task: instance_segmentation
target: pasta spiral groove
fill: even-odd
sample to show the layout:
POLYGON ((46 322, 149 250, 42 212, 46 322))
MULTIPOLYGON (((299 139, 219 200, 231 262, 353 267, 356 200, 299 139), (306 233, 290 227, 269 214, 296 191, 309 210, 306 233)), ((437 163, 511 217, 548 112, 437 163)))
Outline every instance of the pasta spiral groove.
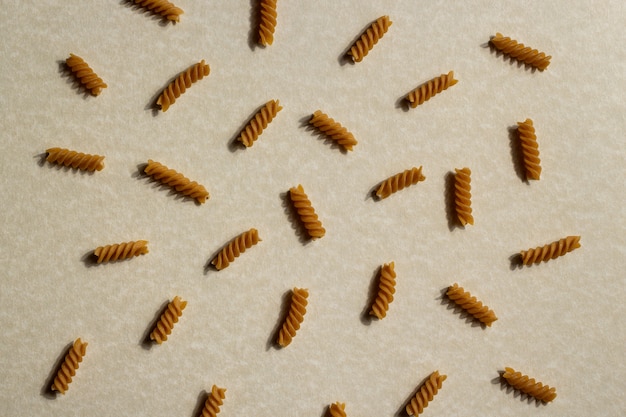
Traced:
POLYGON ((180 20, 180 15, 185 12, 170 2, 166 0, 134 0, 134 3, 151 11, 156 14, 160 15, 164 18, 170 21, 179 22, 180 20))
POLYGON ((300 184, 296 187, 290 188, 290 198, 310 238, 315 239, 323 237, 325 234, 325 230, 315 211, 302 186, 300 184))
POLYGON ((187 301, 181 300, 179 296, 175 296, 173 300, 169 302, 164 312, 150 334, 150 339, 154 341, 158 344, 162 344, 162 342, 167 341, 168 337, 171 333, 175 323, 177 323, 180 316, 182 316, 182 312, 187 305, 187 301))
POLYGON ((371 308, 370 315, 374 315, 380 320, 386 317, 389 305, 394 299, 396 280, 395 282, 396 274, 394 268, 396 263, 392 262, 388 264, 384 264, 381 268, 379 280, 379 290, 371 308))
POLYGON ((346 417, 345 407, 345 403, 342 403, 336 402, 332 404, 331 404, 329 408, 330 417, 346 417))
POLYGON ((55 147, 46 150, 47 154, 46 160, 51 163, 54 163, 75 169, 93 172, 102 170, 104 167, 103 161, 105 156, 87 154, 63 148, 55 147))
POLYGON ((157 100, 156 104, 160 106, 162 111, 166 112, 173 103, 194 83, 209 75, 210 71, 209 65, 203 60, 191 66, 179 74, 176 79, 167 86, 157 100))
POLYGON ((539 180, 542 168, 541 169, 539 154, 537 139, 532 119, 527 119, 523 122, 518 122, 518 132, 522 151, 525 170, 527 179, 539 180))
POLYGON ((223 403, 225 396, 226 389, 220 388, 213 384, 212 389, 210 394, 209 394, 202 411, 201 414, 202 417, 215 417, 220 411, 220 407, 223 403))
POLYGON ((420 181, 424 181, 425 177, 422 173, 422 165, 418 168, 414 167, 397 174, 387 179, 381 183, 376 193, 377 197, 380 199, 386 198, 392 194, 403 189, 408 186, 416 184, 420 181))
POLYGON ((540 382, 536 382, 534 378, 529 378, 528 376, 516 371, 509 367, 505 367, 505 371, 502 376, 507 382, 510 385, 514 388, 543 402, 550 402, 556 398, 556 388, 545 385, 540 382))
POLYGON ((66 59, 66 64, 74 75, 83 86, 87 90, 94 96, 98 96, 101 92, 103 88, 107 88, 107 84, 99 77, 81 57, 70 53, 70 57, 66 59))
POLYGON ((535 49, 527 47, 523 44, 511 39, 510 37, 504 37, 501 33, 497 33, 490 41, 492 45, 503 53, 517 60, 534 67, 542 71, 546 69, 550 63, 551 56, 546 56, 546 54, 535 49))
POLYGON ((420 388, 414 397, 406 407, 406 413, 410 416, 418 415, 422 413, 425 407, 427 407, 429 402, 433 400, 438 391, 442 386, 442 382, 446 380, 447 376, 439 374, 439 371, 434 371, 420 388))
POLYGON ((260 14, 259 37, 259 41, 261 45, 265 46, 273 44, 275 29, 277 22, 276 0, 261 0, 260 5, 260 14))
POLYGON ((490 327, 497 318, 494 312, 486 306, 484 305, 468 292, 467 292, 456 283, 449 287, 446 293, 449 299, 455 303, 476 319, 490 327))
POLYGON ((520 253, 523 265, 537 264, 551 260, 564 255, 580 247, 580 236, 568 236, 559 240, 543 246, 529 249, 521 252, 520 253))
POLYGON ((438 77, 436 77, 424 83, 409 93, 406 98, 409 102, 410 106, 414 108, 429 100, 430 98, 456 84, 459 80, 454 79, 454 71, 449 71, 449 74, 442 74, 438 77))
POLYGON ((293 288, 290 308, 288 314, 282 327, 279 332, 277 343, 282 347, 288 346, 292 341, 292 340, 304 319, 304 315, 306 314, 306 307, 308 303, 307 299, 309 294, 307 289, 293 288))
POLYGON ((238 140, 247 147, 251 147, 271 121, 282 108, 280 105, 278 100, 269 100, 262 109, 258 111, 255 115, 245 127, 239 136, 238 140))
POLYGON ((247 249, 258 243, 261 239, 259 238, 257 229, 254 228, 242 233, 226 245, 215 258, 211 262, 217 270, 221 270, 227 267, 238 257, 247 249))
POLYGON ((85 355, 88 343, 82 342, 80 338, 77 338, 74 342, 68 353, 67 353, 51 387, 52 390, 57 391, 63 394, 67 391, 72 380, 75 375, 80 363, 85 355))
POLYGON ((132 241, 98 247, 94 251, 94 255, 98 258, 97 263, 99 264, 103 262, 122 260, 145 254, 149 252, 146 240, 140 240, 138 241, 132 241))
POLYGON ((470 180, 471 170, 467 167, 462 169, 455 169, 456 172, 454 185, 455 189, 455 205, 457 216, 462 226, 468 224, 473 225, 474 221, 472 213, 471 202, 471 189, 470 180))
POLYGON ((355 62, 361 62, 363 59, 373 48, 384 35, 392 24, 388 16, 381 16, 368 27, 350 49, 347 54, 352 57, 355 62))
POLYGON ((143 169, 146 174, 154 178, 154 179, 171 187, 181 194, 197 200, 199 203, 203 203, 210 197, 209 193, 203 185, 199 184, 195 181, 192 181, 180 173, 158 162, 152 160, 148 160, 148 165, 143 169))
POLYGON ((309 122, 312 125, 318 129, 322 133, 342 146, 348 151, 352 151, 353 147, 357 144, 357 140, 354 138, 353 134, 340 124, 318 109, 313 115, 309 122))

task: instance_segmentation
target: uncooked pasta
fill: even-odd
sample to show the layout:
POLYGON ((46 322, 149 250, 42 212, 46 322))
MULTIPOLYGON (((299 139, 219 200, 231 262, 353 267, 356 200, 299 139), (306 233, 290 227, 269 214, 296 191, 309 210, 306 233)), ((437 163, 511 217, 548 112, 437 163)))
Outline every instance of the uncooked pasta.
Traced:
POLYGON ((352 57, 355 62, 361 62, 365 56, 367 56, 369 52, 378 42, 384 35, 392 24, 388 16, 381 16, 369 26, 354 44, 347 53, 348 55, 352 57))
POLYGON ((443 74, 428 81, 409 93, 406 98, 412 108, 414 108, 429 100, 430 98, 456 84, 459 80, 454 79, 454 72, 450 70, 448 74, 443 74))
POLYGON ((227 267, 238 257, 249 248, 258 243, 261 239, 259 238, 257 229, 253 228, 245 232, 244 232, 227 244, 211 262, 217 270, 221 270, 227 267))
POLYGON ((386 316, 390 304, 394 299, 395 290, 396 280, 395 282, 396 274, 394 269, 396 264, 392 262, 388 264, 384 264, 381 268, 378 287, 378 292, 372 306, 369 314, 375 316, 381 320, 386 316))
POLYGON ((198 203, 203 203, 210 197, 209 193, 204 186, 194 181, 192 181, 180 173, 160 163, 149 159, 147 165, 144 169, 145 174, 146 174, 154 178, 154 179, 171 187, 181 194, 197 200, 198 203))
POLYGON ((397 174, 387 179, 381 183, 376 193, 377 197, 381 199, 386 198, 392 194, 409 186, 425 180, 425 176, 422 173, 422 166, 418 167, 420 168, 414 167, 397 174))
POLYGON ((101 92, 103 88, 107 88, 107 85, 91 68, 81 57, 70 53, 70 57, 65 60, 68 67, 81 84, 94 96, 98 96, 101 92))
POLYGON ((215 417, 220 411, 220 406, 223 405, 223 400, 225 399, 225 395, 226 389, 220 388, 213 384, 211 392, 206 400, 201 414, 202 417, 215 417))
POLYGON ((517 60, 537 68, 541 71, 545 70, 550 63, 551 56, 548 56, 544 53, 526 46, 523 44, 511 39, 510 37, 504 37, 501 33, 497 33, 490 41, 492 45, 503 53, 517 60))
POLYGON ((538 180, 540 179, 541 169, 537 139, 532 119, 527 119, 523 122, 518 122, 518 131, 523 157, 524 166, 527 179, 538 180))
POLYGON ((210 69, 209 65, 203 60, 193 65, 178 75, 176 79, 167 86, 157 100, 156 104, 160 106, 162 111, 166 112, 173 103, 194 83, 209 75, 210 69))
POLYGON ((310 238, 315 239, 323 237, 325 234, 325 229, 322 224, 317 215, 301 184, 296 187, 292 187, 290 190, 290 198, 310 238))
POLYGON ((346 417, 345 407, 345 403, 343 403, 335 402, 329 406, 329 409, 330 417, 346 417))
POLYGON ((292 341, 292 340, 303 321, 306 311, 307 301, 309 294, 307 289, 293 288, 290 308, 288 314, 279 332, 277 343, 282 347, 288 346, 292 341))
POLYGON ((54 147, 46 150, 47 154, 46 160, 51 163, 55 163, 64 166, 91 172, 103 170, 104 166, 103 161, 105 157, 98 155, 87 154, 63 148, 54 147))
POLYGON ((87 343, 78 338, 74 342, 68 353, 67 353, 51 387, 52 390, 57 391, 63 394, 67 391, 72 380, 75 375, 79 365, 86 353, 87 343))
POLYGON ((564 255, 576 249, 581 247, 580 242, 580 236, 567 236, 567 237, 543 246, 521 251, 520 253, 523 265, 539 264, 539 263, 548 261, 564 255))
POLYGON ((543 402, 550 402, 556 398, 556 388, 545 385, 540 382, 536 382, 534 378, 529 378, 528 376, 516 371, 509 367, 505 367, 505 371, 502 376, 507 382, 510 385, 514 388, 543 402))
POLYGON ((241 143, 247 147, 251 147, 271 121, 282 108, 279 104, 279 100, 269 100, 262 109, 258 111, 255 115, 245 127, 238 138, 241 143))
POLYGON ((103 262, 115 261, 127 259, 148 253, 149 251, 147 245, 149 241, 143 240, 136 241, 132 241, 98 247, 94 250, 94 254, 97 258, 97 263, 99 264, 103 262))
POLYGON ((183 10, 177 7, 169 1, 165 0, 134 0, 134 3, 156 14, 160 15, 164 18, 170 21, 179 22, 180 20, 180 15, 184 13, 183 10))
POLYGON ((319 110, 316 110, 309 122, 312 125, 329 138, 335 141, 349 151, 351 151, 357 142, 352 133, 347 130, 347 129, 324 113, 319 110))
POLYGON ((259 37, 259 41, 261 45, 265 46, 273 44, 275 30, 277 22, 276 0, 260 0, 260 14, 259 37))
POLYGON ((468 292, 467 292, 455 282, 453 285, 449 287, 446 296, 473 317, 488 326, 491 326, 493 322, 497 320, 495 313, 490 309, 484 305, 468 292))
POLYGON ((438 374, 440 372, 435 370, 419 389, 415 396, 406 407, 406 413, 410 416, 415 416, 421 414, 423 411, 434 398, 434 397, 442 386, 442 382, 446 380, 447 376, 438 374))
POLYGON ((171 333, 175 323, 177 323, 183 311, 187 304, 187 301, 181 300, 179 296, 175 296, 173 300, 168 304, 165 311, 161 316, 154 329, 150 334, 150 339, 154 341, 158 344, 162 344, 162 342, 167 341, 168 337, 171 333))
POLYGON ((454 184, 455 192, 455 206, 458 219, 462 226, 464 226, 468 224, 473 225, 474 221, 472 213, 471 202, 471 189, 470 180, 471 170, 467 167, 462 169, 455 169, 456 172, 454 184))

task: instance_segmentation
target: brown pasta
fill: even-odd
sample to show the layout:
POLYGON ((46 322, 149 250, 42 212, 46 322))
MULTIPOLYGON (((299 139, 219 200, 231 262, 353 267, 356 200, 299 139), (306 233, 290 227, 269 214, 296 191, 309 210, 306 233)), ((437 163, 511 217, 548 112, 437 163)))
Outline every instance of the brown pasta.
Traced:
POLYGON ((273 44, 275 29, 277 22, 276 0, 260 0, 260 14, 259 37, 259 41, 261 45, 265 46, 273 44))
POLYGON ((67 391, 72 380, 75 375, 80 363, 85 355, 88 343, 82 342, 80 338, 77 338, 74 342, 68 353, 67 353, 50 389, 64 394, 67 391))
POLYGON ((495 313, 490 309, 484 305, 468 292, 467 292, 455 282, 453 285, 449 287, 446 296, 473 317, 488 326, 491 326, 493 322, 497 320, 495 313))
POLYGON ((454 185, 455 189, 455 207, 458 219, 463 227, 467 224, 474 225, 474 220, 472 215, 471 200, 471 191, 470 180, 471 170, 467 167, 462 169, 455 169, 456 172, 454 185))
POLYGON ((523 265, 539 264, 539 263, 548 261, 564 255, 576 249, 581 247, 580 242, 580 236, 567 236, 567 237, 543 246, 520 251, 521 258, 523 265))
POLYGON ((406 407, 406 413, 410 416, 418 415, 422 413, 425 407, 427 407, 429 402, 433 400, 438 391, 442 386, 442 382, 446 380, 447 376, 439 374, 439 371, 434 371, 420 388, 414 397, 406 407))
POLYGON ((93 252, 98 259, 97 260, 98 265, 103 262, 115 261, 127 259, 148 253, 149 251, 147 245, 149 241, 143 240, 132 241, 98 247, 93 252))
POLYGON ((518 132, 522 151, 525 170, 527 179, 539 180, 542 168, 541 169, 537 139, 532 119, 527 119, 523 122, 518 122, 518 132))
POLYGON ((545 402, 550 402, 556 398, 556 388, 545 385, 540 382, 536 382, 534 378, 529 378, 528 376, 516 371, 509 367, 505 367, 505 371, 502 376, 507 382, 510 385, 514 388, 538 400, 545 402))
POLYGON ((185 12, 170 2, 166 0, 134 0, 135 4, 155 13, 170 21, 179 22, 180 20, 180 15, 185 12))
POLYGON ((215 417, 220 411, 220 406, 223 405, 223 400, 225 399, 225 395, 226 389, 220 388, 213 384, 211 392, 208 396, 201 413, 201 417, 215 417))
POLYGON ((247 147, 251 147, 276 115, 283 107, 280 105, 278 100, 269 100, 262 109, 258 111, 249 123, 245 127, 239 136, 238 140, 247 147))
POLYGON ((384 35, 393 22, 389 20, 389 16, 381 16, 368 27, 347 53, 348 55, 352 57, 355 62, 361 62, 365 56, 367 56, 369 52, 378 42, 384 35))
POLYGON ((429 100, 430 98, 456 84, 459 80, 454 79, 454 71, 449 71, 449 74, 443 74, 428 81, 409 93, 406 98, 412 108, 414 108, 429 100))
POLYGON ((392 194, 403 189, 408 186, 416 184, 420 181, 424 181, 425 177, 422 173, 422 165, 418 168, 414 167, 397 174, 387 179, 381 183, 376 193, 377 197, 380 199, 386 198, 392 194))
POLYGON ((301 184, 296 187, 290 188, 290 198, 310 238, 315 239, 323 237, 325 234, 325 229, 322 224, 317 215, 301 184))
POLYGON ((332 404, 331 404, 329 408, 330 417, 346 417, 345 407, 345 403, 342 403, 336 402, 332 404))
POLYGON ((300 327, 306 313, 307 299, 309 294, 307 289, 293 288, 290 309, 283 325, 279 332, 277 343, 282 347, 288 346, 292 341, 300 327))
POLYGON ((342 146, 350 152, 358 142, 354 137, 347 129, 324 113, 317 109, 308 123, 312 125, 318 129, 322 133, 342 146))
POLYGON ((371 308, 370 315, 376 316, 378 319, 382 320, 386 315, 390 304, 394 299, 396 280, 395 282, 396 274, 394 269, 396 264, 392 262, 388 264, 384 264, 381 268, 379 280, 379 290, 371 308))
POLYGON ((46 150, 47 154, 46 160, 51 163, 54 163, 75 169, 93 172, 102 170, 104 167, 103 161, 105 156, 87 154, 63 148, 54 147, 46 150))
POLYGON ((210 71, 209 65, 203 60, 191 66, 187 69, 179 74, 178 77, 167 86, 157 100, 156 104, 161 106, 161 111, 166 112, 173 103, 194 83, 209 75, 210 71))
POLYGON ((74 75, 83 86, 87 90, 94 96, 98 96, 101 92, 103 88, 107 88, 107 84, 99 77, 81 57, 70 53, 70 57, 66 59, 66 64, 74 75))
POLYGON ((226 245, 215 258, 211 262, 217 270, 221 270, 227 267, 238 257, 247 249, 258 243, 261 239, 259 238, 257 229, 252 228, 252 229, 242 233, 226 245))
POLYGON ((495 48, 515 59, 529 65, 537 68, 541 71, 545 70, 550 63, 551 56, 548 56, 544 53, 526 46, 508 37, 504 37, 501 33, 497 33, 490 41, 495 48))
POLYGON ((195 181, 191 181, 183 175, 172 169, 170 169, 166 166, 150 159, 147 165, 144 169, 144 173, 163 183, 173 188, 181 194, 197 200, 198 203, 203 203, 210 197, 209 193, 204 186, 195 181))
POLYGON ((182 316, 182 312, 187 305, 187 301, 181 300, 179 296, 175 296, 173 300, 168 304, 165 311, 161 316, 154 329, 150 334, 150 339, 154 341, 158 344, 162 344, 162 342, 167 341, 168 337, 171 333, 175 323, 177 323, 180 316, 182 316))

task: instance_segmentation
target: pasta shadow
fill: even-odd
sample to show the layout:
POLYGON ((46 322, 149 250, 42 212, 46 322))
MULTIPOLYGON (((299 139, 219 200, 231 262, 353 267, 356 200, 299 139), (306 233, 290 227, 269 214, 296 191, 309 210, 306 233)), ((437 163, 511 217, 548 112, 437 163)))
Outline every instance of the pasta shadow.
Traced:
POLYGON ((260 20, 261 10, 261 0, 250 0, 250 16, 249 20, 250 24, 250 28, 248 34, 248 40, 247 40, 249 48, 254 51, 258 47, 263 47, 259 43, 259 34, 261 19, 260 20))
POLYGON ((411 108, 409 100, 407 99, 408 95, 411 92, 407 92, 407 93, 401 96, 396 100, 395 104, 395 108, 399 109, 405 112, 407 112, 412 109, 411 108))
POLYGON ((518 60, 504 53, 495 47, 495 45, 490 41, 495 37, 490 35, 490 40, 487 42, 480 45, 483 48, 488 48, 491 54, 495 55, 497 59, 498 58, 502 57, 502 59, 505 63, 508 59, 510 65, 515 65, 516 63, 518 68, 524 67, 526 71, 530 70, 532 74, 533 73, 537 72, 537 68, 518 60))
POLYGON ((193 417, 202 417, 205 404, 208 399, 210 394, 206 390, 202 390, 199 394, 197 398, 196 405, 192 414, 193 417))
POLYGON ((290 192, 289 191, 280 193, 279 197, 280 197, 284 211, 299 241, 303 245, 307 245, 312 241, 293 204, 290 197, 290 192))
POLYGON ((448 229, 452 232, 457 228, 463 228, 459 220, 456 212, 455 193, 455 174, 450 171, 444 175, 444 195, 446 211, 446 216, 448 225, 448 229))
POLYGON ((447 296, 447 292, 449 288, 448 286, 440 290, 440 297, 437 298, 441 300, 441 305, 445 305, 447 310, 451 310, 454 315, 458 314, 460 320, 464 320, 466 323, 471 324, 471 327, 480 327, 484 330, 488 327, 483 323, 471 315, 452 300, 447 296))
POLYGON ((423 385, 429 380, 430 374, 425 377, 418 383, 416 387, 402 404, 393 416, 398 417, 408 417, 408 412, 407 414, 406 408, 411 402, 411 401, 417 394, 420 390, 423 385))
POLYGON ((522 257, 520 253, 515 253, 509 257, 510 266, 510 270, 513 271, 518 269, 522 269, 524 265, 523 266, 523 261, 522 257))
POLYGON ((529 184, 525 174, 525 167, 522 148, 520 139, 519 134, 518 126, 514 125, 507 128, 508 132, 509 140, 511 151, 511 156, 514 169, 516 174, 521 181, 527 184, 529 184))
POLYGON ((147 328, 144 332, 140 340, 139 345, 145 350, 150 350, 155 343, 150 337, 150 335, 156 326, 159 321, 161 317, 166 311, 170 301, 165 301, 158 310, 154 317, 147 328))
POLYGON ((283 349, 277 342, 280 331, 288 316, 291 307, 291 303, 293 292, 291 289, 282 294, 281 301, 281 307, 278 319, 266 343, 266 351, 269 351, 272 347, 276 349, 283 349))
MULTIPOLYGON (((132 0, 121 0, 119 4, 128 8, 132 9, 135 13, 142 14, 148 14, 152 21, 157 21, 160 26, 164 27, 168 25, 170 21, 164 16, 159 15, 159 14, 140 5, 136 3, 132 0)), ((175 24, 177 22, 171 22, 175 24)))
POLYGON ((66 357, 70 350, 73 346, 73 342, 69 342, 63 349, 61 353, 58 357, 52 369, 40 391, 40 395, 46 398, 51 399, 56 399, 57 395, 56 391, 52 390, 52 385, 66 357))
POLYGON ((87 252, 81 257, 81 260, 86 268, 94 267, 99 265, 97 261, 98 257, 95 255, 94 250, 91 250, 87 252))
POLYGON ((370 312, 375 301, 379 291, 381 270, 382 270, 382 266, 379 265, 374 271, 370 280, 370 284, 368 290, 367 303, 361 312, 360 316, 360 320, 363 325, 369 326, 376 317, 370 314, 370 312))
POLYGON ((504 370, 498 370, 499 376, 491 380, 491 383, 495 385, 500 385, 500 390, 505 392, 507 395, 511 395, 515 398, 519 398, 520 402, 526 402, 527 404, 531 404, 534 402, 536 407, 548 405, 546 403, 516 389, 510 385, 504 377, 504 370))

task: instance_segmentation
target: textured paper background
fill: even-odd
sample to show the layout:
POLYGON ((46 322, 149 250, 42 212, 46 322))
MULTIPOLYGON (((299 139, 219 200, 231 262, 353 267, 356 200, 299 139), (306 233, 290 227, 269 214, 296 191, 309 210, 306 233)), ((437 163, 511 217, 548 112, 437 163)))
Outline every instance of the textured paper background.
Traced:
POLYGON ((0 235, 0 414, 4 416, 132 415, 197 416, 203 391, 215 384, 228 389, 222 415, 321 416, 330 402, 346 401, 348 416, 396 416, 422 380, 436 368, 449 377, 425 413, 429 415, 544 415, 559 416, 618 415, 625 409, 624 204, 625 62, 623 21, 626 9, 622 1, 385 1, 281 1, 274 46, 251 48, 256 1, 175 1, 185 12, 178 25, 168 25, 119 1, 46 1, 3 1, 0 10, 2 60, 0 64, 2 231, 0 235), (199 207, 138 176, 138 166, 151 157, 208 186, 212 199, 199 207), (516 172, 508 128, 530 116, 537 127, 543 170, 541 181, 525 184, 516 172), (475 227, 450 228, 446 214, 445 179, 450 170, 471 167, 475 227), (310 288, 309 310, 301 330, 289 348, 277 351, 271 344, 286 292, 295 286, 310 288), (498 313, 499 320, 489 329, 478 328, 441 303, 441 289, 457 281, 498 313), (283 193, 302 182, 328 232, 323 239, 303 245, 283 193), (497 30, 554 56, 547 72, 534 72, 493 53, 484 45, 497 30), (557 388, 558 399, 546 406, 526 401, 499 386, 498 371, 509 365, 557 388), (151 111, 150 104, 172 76, 203 58, 211 65, 211 74, 188 91, 165 114, 151 111), (395 260, 398 292, 386 318, 380 322, 363 319, 377 266, 395 260), (88 353, 66 395, 50 399, 44 392, 61 354, 77 336, 89 342, 88 353), (509 257, 519 251, 575 234, 581 235, 582 248, 555 261, 523 269, 511 268, 509 257), (106 156, 104 170, 91 175, 41 164, 41 155, 53 145, 106 156), (302 125, 318 107, 350 129, 359 141, 353 152, 343 153, 302 125), (386 13, 394 25, 367 58, 357 65, 341 63, 340 56, 366 25, 386 13), (190 303, 167 343, 147 349, 141 343, 157 313, 176 294, 190 303), (125 262, 91 267, 81 259, 99 245, 147 238, 150 254, 125 262), (203 270, 208 260, 227 240, 254 226, 264 240, 222 272, 203 270), (59 66, 71 52, 82 56, 109 85, 98 98, 82 95, 59 66), (284 108, 251 149, 230 146, 247 119, 268 99, 279 99, 284 108), (398 101, 418 84, 453 69, 460 83, 418 108, 405 111, 398 101), (379 203, 368 197, 371 189, 385 178, 413 165, 423 165, 426 181, 379 203))

